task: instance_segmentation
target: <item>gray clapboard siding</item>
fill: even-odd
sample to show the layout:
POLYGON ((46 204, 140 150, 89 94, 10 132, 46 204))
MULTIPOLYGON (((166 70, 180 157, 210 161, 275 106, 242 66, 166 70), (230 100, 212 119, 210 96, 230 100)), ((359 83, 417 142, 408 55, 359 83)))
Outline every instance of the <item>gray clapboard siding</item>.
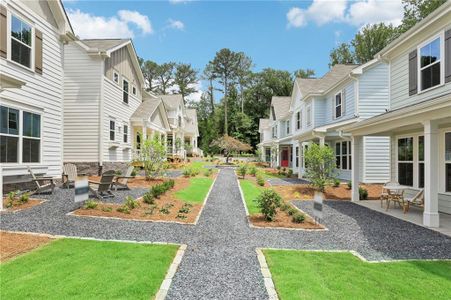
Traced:
POLYGON ((389 181, 390 175, 390 141, 389 137, 368 136, 364 138, 364 158, 365 156, 364 167, 365 171, 364 176, 364 183, 383 183, 389 181))
POLYGON ((389 79, 388 64, 380 63, 365 71, 359 78, 359 102, 358 113, 360 118, 363 119, 369 118, 385 112, 389 105, 389 79))
POLYGON ((12 89, 4 90, 1 95, 1 99, 2 104, 8 105, 10 99, 15 107, 26 110, 32 110, 40 112, 42 116, 41 147, 41 161, 39 165, 47 169, 46 175, 51 176, 60 176, 62 168, 62 127, 63 125, 61 116, 63 107, 62 81, 63 75, 63 48, 59 34, 54 27, 43 18, 36 14, 21 10, 15 3, 11 3, 8 7, 13 13, 19 13, 26 16, 43 35, 43 53, 44 71, 42 75, 36 73, 19 65, 4 59, 0 59, 0 66, 1 74, 9 75, 27 83, 21 89, 12 89))
POLYGON ((439 193, 438 198, 439 198, 438 209, 441 212, 451 214, 451 195, 447 194, 443 194, 439 193))
POLYGON ((88 56, 85 50, 73 43, 70 43, 65 46, 65 51, 64 106, 64 161, 77 162, 99 162, 99 117, 100 119, 99 105, 102 80, 102 60, 88 56))

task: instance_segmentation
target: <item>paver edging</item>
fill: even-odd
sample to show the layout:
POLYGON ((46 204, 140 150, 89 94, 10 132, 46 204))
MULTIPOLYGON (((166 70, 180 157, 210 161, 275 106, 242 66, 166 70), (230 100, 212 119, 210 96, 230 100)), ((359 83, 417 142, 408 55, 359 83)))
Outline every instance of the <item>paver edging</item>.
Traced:
POLYGON ((275 287, 270 270, 267 264, 266 259, 261 249, 262 248, 256 248, 257 256, 258 262, 259 260, 260 270, 264 280, 264 284, 270 300, 278 300, 279 298, 276 290, 275 287))
MULTIPOLYGON (((305 228, 299 228, 279 227, 267 227, 257 226, 251 223, 249 219, 250 215, 247 206, 245 202, 244 195, 240 185, 239 178, 236 178, 237 182, 240 193, 241 199, 245 209, 247 222, 249 227, 251 228, 260 229, 266 229, 285 230, 296 231, 317 232, 328 231, 329 229, 324 226, 324 228, 313 229, 305 228)), ((294 207, 307 216, 311 218, 311 216, 304 212, 294 205, 293 204, 294 207)))
POLYGON ((186 244, 182 244, 179 248, 166 274, 165 278, 162 283, 155 297, 156 300, 164 300, 166 297, 170 287, 172 283, 173 278, 181 262, 186 250, 187 246, 186 244))

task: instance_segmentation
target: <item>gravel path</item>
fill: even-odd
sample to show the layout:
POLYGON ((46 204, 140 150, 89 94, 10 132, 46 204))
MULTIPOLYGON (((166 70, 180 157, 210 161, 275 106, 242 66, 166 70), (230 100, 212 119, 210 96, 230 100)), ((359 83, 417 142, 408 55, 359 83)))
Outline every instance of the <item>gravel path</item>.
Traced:
POLYGON ((271 178, 267 180, 270 184, 272 186, 280 186, 302 184, 308 184, 309 182, 309 181, 297 178, 271 178))
MULTIPOLYGON (((235 175, 233 169, 222 169, 219 174, 197 226, 163 223, 158 223, 87 218, 65 215, 81 205, 73 203, 73 190, 57 189, 52 196, 43 196, 49 200, 42 205, 15 213, 1 213, 0 228, 6 230, 37 232, 73 236, 80 236, 110 239, 183 243, 188 245, 187 249, 169 291, 167 299, 268 299, 260 272, 255 247, 303 249, 323 249, 356 250, 369 260, 419 258, 451 258, 451 238, 419 226, 414 225, 345 201, 327 201, 324 210, 324 223, 329 230, 318 232, 250 228, 247 222, 235 175)), ((129 194, 140 197, 146 190, 135 189, 131 191, 118 191, 115 201, 119 201, 129 194)), ((307 212, 311 212, 311 202, 295 201, 294 204, 307 212)))

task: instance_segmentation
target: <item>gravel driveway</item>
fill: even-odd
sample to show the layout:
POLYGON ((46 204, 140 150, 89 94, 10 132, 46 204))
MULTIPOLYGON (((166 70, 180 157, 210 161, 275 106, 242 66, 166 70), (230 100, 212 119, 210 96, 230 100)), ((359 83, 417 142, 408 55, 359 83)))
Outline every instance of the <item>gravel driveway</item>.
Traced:
MULTIPOLYGON (((330 230, 318 232, 249 228, 234 172, 230 169, 222 169, 219 174, 197 226, 165 223, 157 223, 87 218, 65 215, 80 205, 73 203, 73 190, 65 190, 57 189, 53 196, 48 196, 49 201, 39 206, 15 213, 2 213, 0 229, 64 235, 127 240, 183 243, 188 245, 187 249, 169 291, 167 299, 268 299, 260 271, 255 249, 259 247, 302 249, 325 249, 356 250, 369 260, 387 259, 428 258, 451 258, 451 239, 439 233, 391 217, 345 201, 326 201, 324 212, 324 223, 330 230)), ((294 204, 307 212, 311 211, 311 202, 296 201, 294 204)), ((144 191, 135 189, 132 194, 138 196, 144 191)), ((118 198, 124 198, 127 192, 119 192, 118 198)))

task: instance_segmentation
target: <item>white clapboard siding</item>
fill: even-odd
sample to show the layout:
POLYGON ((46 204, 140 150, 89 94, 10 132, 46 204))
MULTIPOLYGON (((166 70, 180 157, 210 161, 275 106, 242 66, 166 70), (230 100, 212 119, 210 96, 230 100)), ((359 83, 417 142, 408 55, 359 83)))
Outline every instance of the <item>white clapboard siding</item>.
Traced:
POLYGON ((102 60, 88 55, 84 49, 74 43, 65 44, 65 56, 64 101, 64 161, 69 162, 99 162, 99 125, 100 115, 99 104, 101 93, 101 87, 103 75, 102 70, 102 60))
POLYGON ((321 101, 323 103, 319 106, 319 110, 317 110, 315 105, 316 126, 328 125, 346 120, 355 117, 355 103, 354 82, 350 81, 343 86, 337 88, 332 91, 321 101), (335 106, 335 95, 341 91, 344 91, 344 95, 342 95, 342 103, 344 103, 344 110, 342 116, 338 118, 334 118, 335 106))
POLYGON ((130 93, 129 96, 129 103, 127 104, 123 102, 123 95, 122 88, 117 84, 105 77, 103 77, 104 100, 103 135, 104 136, 103 141, 103 161, 108 162, 127 162, 131 160, 131 154, 130 145, 133 138, 132 131, 130 124, 130 119, 132 115, 141 103, 141 100, 130 93), (110 119, 115 121, 116 129, 114 148, 110 147, 113 145, 109 138, 110 119), (123 125, 127 123, 129 130, 129 142, 126 144, 123 143, 123 125))
POLYGON ((389 181, 390 177, 390 141, 389 137, 368 136, 364 138, 364 171, 365 169, 364 178, 364 183, 383 183, 389 181))
MULTIPOLYGON (((62 168, 62 140, 63 78, 63 46, 59 38, 59 34, 55 28, 43 18, 29 9, 23 9, 19 6, 11 2, 8 8, 11 12, 25 16, 34 24, 35 28, 41 31, 43 35, 43 74, 41 75, 12 62, 4 59, 0 59, 0 66, 1 74, 11 76, 23 81, 27 83, 22 88, 10 89, 1 92, 0 101, 3 105, 13 104, 16 108, 40 112, 42 116, 41 145, 41 162, 33 165, 46 172, 47 176, 60 176, 62 168)), ((18 174, 23 174, 27 164, 23 164, 16 167, 18 174)), ((4 164, 5 167, 11 164, 4 164)))
POLYGON ((359 110, 358 114, 361 119, 366 119, 385 112, 389 107, 389 80, 388 65, 383 63, 379 63, 374 66, 366 70, 359 78, 359 110))

